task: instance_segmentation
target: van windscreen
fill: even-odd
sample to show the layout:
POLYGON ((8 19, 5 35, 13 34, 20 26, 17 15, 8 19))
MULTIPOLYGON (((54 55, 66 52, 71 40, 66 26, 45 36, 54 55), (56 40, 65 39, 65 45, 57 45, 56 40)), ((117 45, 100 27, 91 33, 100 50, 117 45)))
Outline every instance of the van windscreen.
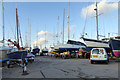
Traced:
POLYGON ((94 49, 92 52, 92 54, 99 54, 99 49, 94 49))

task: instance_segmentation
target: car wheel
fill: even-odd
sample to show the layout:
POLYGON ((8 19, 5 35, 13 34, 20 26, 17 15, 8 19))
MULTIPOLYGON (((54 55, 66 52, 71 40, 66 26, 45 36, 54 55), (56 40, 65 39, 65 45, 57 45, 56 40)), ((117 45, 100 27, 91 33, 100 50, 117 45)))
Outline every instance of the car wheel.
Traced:
POLYGON ((67 56, 63 55, 62 58, 65 59, 66 57, 67 56))
POLYGON ((108 64, 109 63, 108 60, 104 63, 108 64))
POLYGON ((91 64, 93 64, 93 61, 91 59, 91 64))

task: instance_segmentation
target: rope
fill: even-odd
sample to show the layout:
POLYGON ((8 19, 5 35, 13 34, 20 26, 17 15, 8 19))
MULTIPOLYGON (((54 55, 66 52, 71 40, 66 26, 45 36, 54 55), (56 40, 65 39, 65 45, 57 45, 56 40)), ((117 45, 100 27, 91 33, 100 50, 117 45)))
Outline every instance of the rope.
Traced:
MULTIPOLYGON (((82 37, 84 37, 86 24, 87 22, 88 12, 88 8, 87 11, 85 19, 85 24, 84 25, 82 37)), ((87 6, 88 6, 88 5, 87 4, 87 6)))
POLYGON ((9 25, 13 34, 15 39, 16 39, 15 35, 13 31, 13 29, 10 23, 10 21, 7 15, 8 14, 5 14, 9 25))
POLYGON ((19 26, 19 31, 21 43, 22 48, 23 46, 22 39, 20 29, 20 24, 19 26))

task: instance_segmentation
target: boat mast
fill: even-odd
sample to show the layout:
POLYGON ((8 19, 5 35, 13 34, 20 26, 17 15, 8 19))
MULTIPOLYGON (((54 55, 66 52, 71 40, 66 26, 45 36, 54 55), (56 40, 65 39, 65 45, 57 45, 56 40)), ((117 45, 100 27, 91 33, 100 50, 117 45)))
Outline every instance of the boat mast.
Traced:
POLYGON ((4 26, 4 11, 3 0, 2 1, 2 8, 3 12, 2 10, 3 14, 3 46, 5 46, 4 39, 5 41, 5 37, 4 26))
POLYGON ((18 26, 19 28, 18 23, 18 18, 17 11, 17 7, 16 9, 16 20, 17 32, 17 43, 19 46, 19 31, 18 28, 19 30, 18 26))
POLYGON ((30 35, 29 33, 30 37, 30 49, 31 47, 31 19, 30 22, 30 35))
POLYGON ((64 7, 63 18, 63 45, 64 43, 64 22, 65 18, 64 20, 65 16, 65 9, 64 7))
POLYGON ((97 40, 99 40, 98 27, 98 13, 97 4, 97 0, 96 1, 96 8, 94 9, 96 12, 96 23, 97 35, 97 40))
POLYGON ((58 15, 58 19, 57 28, 57 45, 59 41, 58 42, 59 30, 59 17, 58 15))
POLYGON ((70 37, 69 36, 70 32, 69 34, 69 10, 70 4, 70 0, 69 0, 68 5, 68 41, 70 37))
POLYGON ((46 24, 45 26, 45 49, 46 47, 46 24))

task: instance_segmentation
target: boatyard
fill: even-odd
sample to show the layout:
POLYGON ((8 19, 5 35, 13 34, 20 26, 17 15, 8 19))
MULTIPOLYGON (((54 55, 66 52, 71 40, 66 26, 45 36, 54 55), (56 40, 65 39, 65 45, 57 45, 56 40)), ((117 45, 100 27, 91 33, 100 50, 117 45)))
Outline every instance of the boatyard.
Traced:
POLYGON ((2 77, 5 78, 78 78, 82 79, 93 78, 118 78, 118 62, 117 62, 114 60, 110 60, 110 63, 108 64, 103 64, 99 63, 95 64, 90 64, 89 59, 75 59, 77 58, 70 59, 66 59, 56 58, 48 56, 37 56, 36 58, 35 56, 35 61, 32 63, 28 63, 27 68, 27 70, 29 74, 27 75, 22 75, 22 67, 20 67, 17 65, 10 66, 12 67, 10 68, 4 67, 2 71, 3 71, 2 77))
POLYGON ((28 2, 13 2, 9 3, 9 1, 2 0, 0 4, 2 11, 0 16, 2 19, 0 25, 0 30, 2 30, 0 36, 0 74, 0 78, 5 79, 17 79, 15 78, 24 79, 39 79, 48 78, 46 79, 52 78, 56 79, 57 78, 81 79, 85 80, 90 79, 119 79, 119 75, 120 71, 119 72, 120 54, 120 34, 118 26, 118 9, 119 2, 111 2, 104 0, 89 2, 73 2, 69 0, 66 2, 50 2, 52 3, 44 2, 39 2, 34 1, 30 3, 28 2))

